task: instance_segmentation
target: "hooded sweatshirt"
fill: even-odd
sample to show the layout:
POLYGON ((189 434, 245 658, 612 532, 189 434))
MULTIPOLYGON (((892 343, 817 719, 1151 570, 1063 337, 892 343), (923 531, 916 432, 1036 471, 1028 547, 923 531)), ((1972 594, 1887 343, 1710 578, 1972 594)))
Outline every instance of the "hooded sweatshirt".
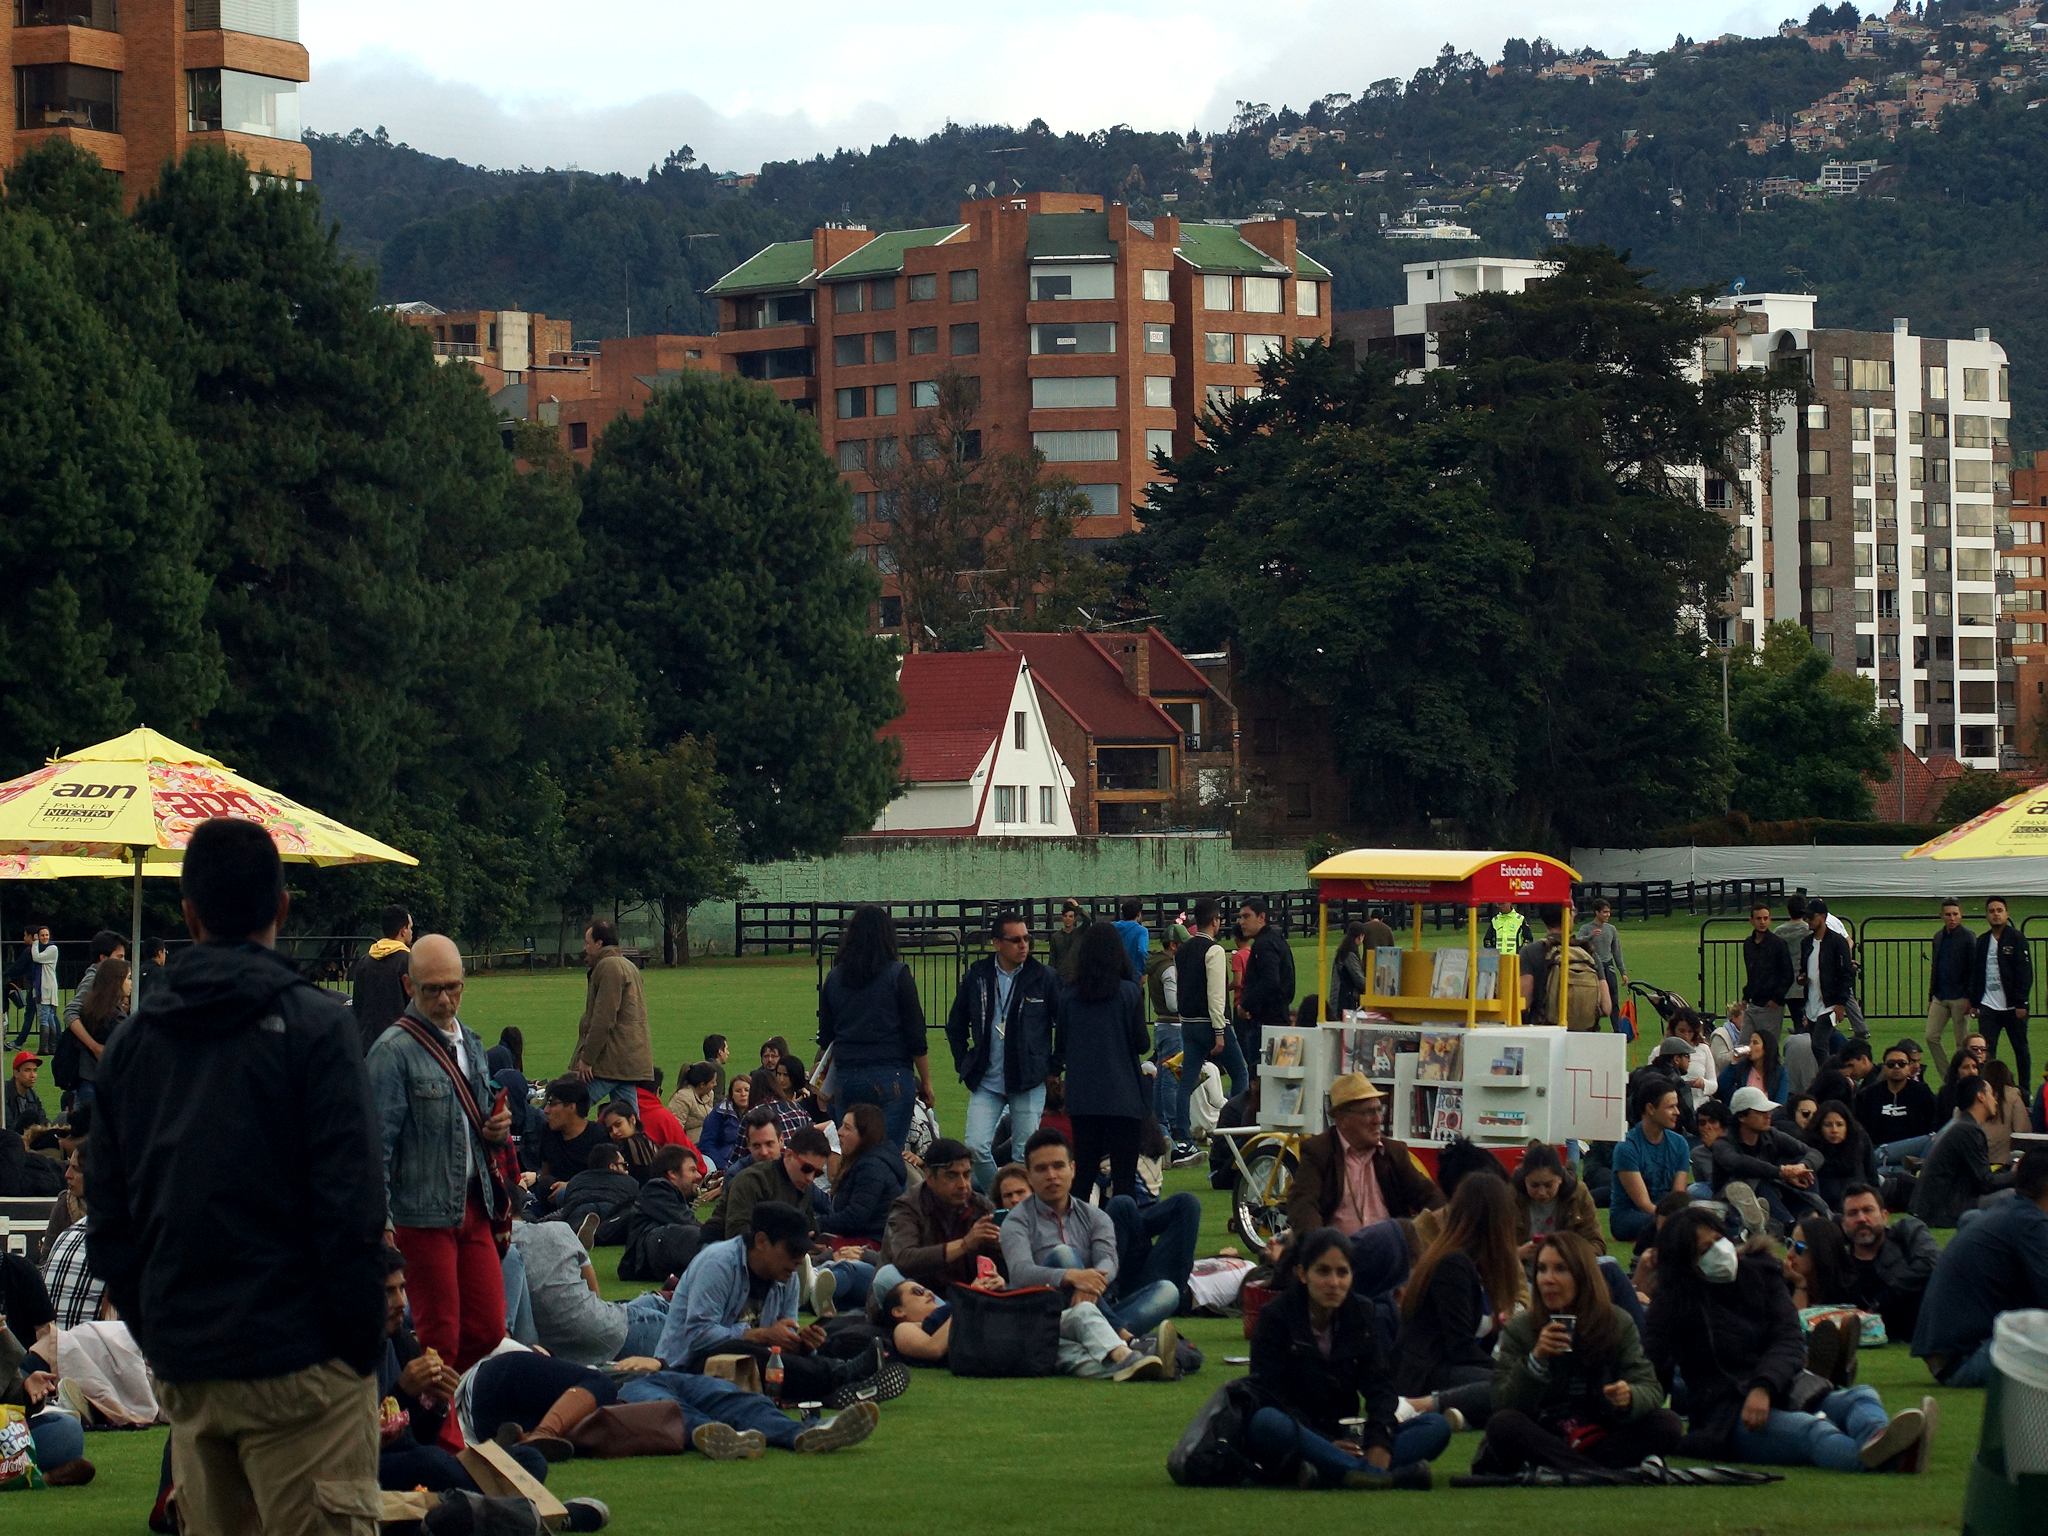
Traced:
POLYGON ((102 1060, 85 1167, 91 1263, 158 1377, 174 1382, 275 1377, 338 1358, 367 1376, 384 1353, 383 1170, 365 1070, 349 1012, 301 977, 271 950, 254 943, 196 944, 176 957, 161 988, 115 1033, 102 1060))

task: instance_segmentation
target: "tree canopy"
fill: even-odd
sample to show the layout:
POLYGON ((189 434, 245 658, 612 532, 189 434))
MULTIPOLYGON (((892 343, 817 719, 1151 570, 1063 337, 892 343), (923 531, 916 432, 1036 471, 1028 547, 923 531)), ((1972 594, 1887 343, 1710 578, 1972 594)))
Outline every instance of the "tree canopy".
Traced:
POLYGON ((1813 817, 1856 821, 1871 818, 1876 800, 1865 776, 1881 781, 1890 778, 1897 733, 1875 717, 1875 683, 1856 674, 1838 671, 1798 624, 1782 620, 1768 626, 1761 649, 1732 656, 1729 682, 1731 731, 1734 739, 1736 775, 1730 798, 1731 808, 1763 822, 1813 817))

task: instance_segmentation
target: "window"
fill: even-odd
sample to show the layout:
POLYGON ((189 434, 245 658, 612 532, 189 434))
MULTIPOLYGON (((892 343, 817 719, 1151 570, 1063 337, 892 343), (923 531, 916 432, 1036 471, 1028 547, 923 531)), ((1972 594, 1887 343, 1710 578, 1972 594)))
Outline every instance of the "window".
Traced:
POLYGON ((1894 485, 1896 481, 1896 455, 1891 453, 1879 453, 1872 456, 1874 463, 1874 477, 1878 485, 1894 485))
POLYGON ((911 386, 912 397, 911 404, 914 409, 935 407, 937 403, 936 381, 914 381, 911 386))
POLYGON ((1100 377, 1032 378, 1032 408, 1037 409, 1088 408, 1114 407, 1116 403, 1116 378, 1112 376, 1100 377))
POLYGON ((867 466, 867 442, 863 440, 842 440, 837 445, 837 460, 839 469, 844 472, 863 471, 867 466))
POLYGON ((226 131, 295 141, 300 138, 300 115, 297 82, 225 69, 188 71, 190 133, 226 131))
POLYGON ((1805 424, 1808 430, 1813 431, 1826 430, 1829 424, 1829 407, 1823 403, 1809 404, 1805 409, 1805 424))
POLYGON ((811 348, 786 348, 738 353, 735 358, 736 370, 741 377, 757 380, 770 380, 811 377, 816 363, 811 348))
POLYGON ((1147 429, 1146 434, 1146 454, 1148 461, 1156 454, 1163 454, 1170 458, 1173 453, 1173 432, 1169 429, 1147 429))
POLYGON ((896 295, 895 280, 891 278, 877 279, 871 284, 870 307, 876 311, 893 310, 896 306, 896 295))
POLYGON ((1290 782, 1285 787, 1287 814, 1288 819, 1310 819, 1312 815, 1312 798, 1310 784, 1303 782, 1290 782))
POLYGON ((935 300, 937 292, 937 275, 933 273, 911 275, 906 278, 908 298, 910 302, 922 302, 935 300))
POLYGON ((186 31, 227 30, 291 41, 299 41, 297 0, 185 0, 186 31))
POLYGON ((1993 551, 1985 549, 1959 547, 1954 552, 1954 564, 1955 574, 1958 580, 1987 582, 1993 580, 1993 551))
POLYGON ((1116 350, 1116 325, 1112 322, 1079 322, 1068 324, 1038 324, 1031 326, 1031 355, 1113 354, 1116 350))
POLYGON ((896 467, 898 463, 898 439, 892 435, 873 440, 873 464, 875 468, 887 469, 896 467))
POLYGON ((1862 440, 1870 438, 1869 407, 1853 406, 1849 410, 1851 438, 1855 440, 1862 440))
POLYGON ((1830 359, 1833 387, 1838 390, 1848 389, 1848 360, 1842 356, 1830 359))
POLYGON ((1869 411, 1871 436, 1875 438, 1891 437, 1896 435, 1896 412, 1893 408, 1872 407, 1869 411))
POLYGON ((858 314, 864 311, 865 284, 856 282, 833 284, 833 313, 838 314, 858 314))
MULTIPOLYGON (((22 27, 73 26, 108 31, 119 31, 116 0, 18 0, 14 24, 22 27)), ((187 1, 187 30, 192 30, 192 0, 187 1)), ((217 18, 207 29, 218 29, 217 18)))
POLYGON ((968 269, 949 272, 949 284, 950 298, 952 302, 972 302, 978 298, 978 270, 968 269))
POLYGON ((1809 612, 1815 614, 1832 612, 1832 589, 1822 587, 1810 589, 1807 594, 1809 612))
POLYGON ((1826 475, 1830 473, 1830 456, 1828 450, 1806 450, 1802 456, 1802 473, 1809 475, 1826 475))
MULTIPOLYGON (((1877 593, 1878 619, 1897 619, 1897 592, 1893 589, 1880 589, 1877 593)), ((1896 649, 1896 637, 1883 637, 1891 639, 1894 647, 1889 654, 1895 658, 1897 654, 1896 649)))
POLYGON ((1987 402, 1991 399, 1989 369, 1965 367, 1963 371, 1963 397, 1966 401, 1987 402))
POLYGON ((1977 448, 1991 447, 1990 418, 1978 415, 1959 415, 1953 418, 1953 441, 1956 447, 1977 448))
POLYGON ((897 337, 894 330, 870 334, 872 362, 881 363, 893 362, 897 360, 897 337))
MULTIPOLYGON (((883 523, 893 521, 895 507, 893 493, 878 492, 873 496, 872 513, 875 521, 883 523)), ((892 444, 896 440, 888 439, 892 444)))
POLYGON ((1706 371, 1725 372, 1730 370, 1730 349, 1728 337, 1711 336, 1703 339, 1701 344, 1703 366, 1706 371))
MULTIPOLYGON (((1859 635, 1855 637, 1856 658, 1855 665, 1865 668, 1874 666, 1875 636, 1859 635)), ((1861 605, 1861 599, 1869 594, 1859 593, 1859 617, 1865 617, 1861 605)))
POLYGON ((1854 574, 1860 578, 1873 576, 1873 550, 1870 544, 1859 542, 1854 547, 1854 574))
POLYGON ((1203 309, 1211 311, 1229 311, 1233 309, 1232 294, 1232 280, 1228 275, 1211 275, 1203 277, 1203 309))
MULTIPOLYGON (((855 492, 852 497, 855 525, 864 525, 869 521, 872 497, 870 492, 855 492)), ((863 557, 871 559, 871 554, 863 557)))
POLYGON ((1705 480, 1705 504, 1709 509, 1726 510, 1731 507, 1730 484, 1725 478, 1710 476, 1705 480))
POLYGON ((834 355, 835 365, 840 367, 859 366, 866 362, 866 337, 861 334, 834 337, 834 355))
POLYGON ((1959 624, 1975 626, 1989 626, 1994 622, 1995 614, 1994 609, 1995 595, 1987 592, 1959 594, 1956 599, 1956 616, 1959 624))
POLYGON ((1039 786, 1039 820, 1042 825, 1054 825, 1057 820, 1053 786, 1039 786))
POLYGON ((2000 365, 1998 369, 1998 393, 1997 397, 2000 402, 2010 402, 2009 365, 2000 365))
POLYGON ((1945 617, 1951 614, 1951 594, 1946 591, 1939 591, 1931 594, 1933 615, 1937 617, 1945 617))
MULTIPOLYGON (((73 64, 44 64, 18 67, 14 72, 17 128, 23 130, 58 127, 68 127, 104 132, 120 132, 120 72, 73 64)), ((202 72, 216 76, 216 93, 218 71, 202 72)))
POLYGON ((1089 502, 1090 510, 1083 516, 1114 517, 1119 515, 1121 508, 1121 491, 1119 485, 1102 483, 1078 484, 1073 488, 1089 502))
POLYGON ((909 351, 911 355, 928 355, 937 353, 937 327, 918 327, 908 331, 909 351))
POLYGON ((1801 515, 1806 520, 1820 522, 1829 521, 1831 516, 1831 498, 1827 496, 1809 496, 1801 498, 1801 515))
POLYGON ((1989 538, 1992 534, 1991 517, 1992 508, 1964 505, 1955 508, 1954 527, 1960 536, 1989 538))
POLYGON ((1065 265, 1034 265, 1031 269, 1031 297, 1033 301, 1114 299, 1114 267, 1107 262, 1065 265))
POLYGON ((1152 302, 1165 302, 1170 300, 1170 272, 1166 270, 1152 269, 1144 269, 1142 275, 1142 296, 1144 300, 1152 302))
POLYGON ((1000 824, 1011 823, 1019 819, 1017 813, 1017 792, 1015 786, 999 785, 995 789, 995 821, 1000 824))
POLYGON ((1234 401, 1234 394, 1231 385, 1211 385, 1205 387, 1205 402, 1207 410, 1212 414, 1229 407, 1234 401))
POLYGON ((1171 408, 1173 402, 1172 395, 1172 380, 1170 376, 1152 375, 1144 377, 1144 403, 1148 408, 1171 408))
POLYGON ((573 451, 581 451, 588 448, 588 423, 579 421, 568 423, 568 434, 569 448, 573 451))
POLYGON ((1243 309, 1250 313, 1266 313, 1277 314, 1282 312, 1282 280, 1275 277, 1246 276, 1242 279, 1243 309))
POLYGON ((1115 431, 1048 431, 1033 433, 1033 446, 1051 463, 1113 461, 1119 457, 1119 434, 1115 431))
POLYGON ((979 351, 979 325, 975 323, 953 324, 949 328, 949 354, 955 357, 977 355, 979 351))
POLYGON ((1301 280, 1296 282, 1296 314, 1303 316, 1315 316, 1319 315, 1320 285, 1311 281, 1301 280))
POLYGON ((877 416, 892 416, 898 413, 898 385, 877 385, 873 391, 873 414, 877 416))
POLYGON ((1018 750, 1023 750, 1027 747, 1026 732, 1027 713, 1023 711, 1015 711, 1013 715, 1013 747, 1018 750))
POLYGON ((1896 575, 1898 571, 1897 543, 1881 543, 1876 546, 1877 566, 1880 573, 1896 575))
POLYGON ((1235 336, 1229 333, 1204 333, 1204 361, 1214 364, 1229 364, 1235 362, 1235 336))
POLYGON ((1832 563, 1831 543, 1827 541, 1814 541, 1807 545, 1807 557, 1809 565, 1817 569, 1828 567, 1832 563))
POLYGON ((1930 366, 1924 369, 1923 395, 1930 400, 1945 400, 1947 396, 1947 368, 1930 366))
POLYGON ((1858 390, 1889 391, 1893 389, 1893 366, 1890 360, 1852 359, 1850 365, 1850 388, 1858 390))
POLYGON ((863 388, 842 388, 835 391, 835 413, 837 418, 843 420, 864 418, 867 414, 867 390, 863 388))
POLYGON ((1992 489, 1992 466, 1988 461, 1956 459, 1954 463, 1954 489, 1961 493, 1989 494, 1992 489))
POLYGON ((1283 348, 1283 339, 1277 335, 1247 335, 1244 339, 1244 363, 1254 365, 1279 356, 1283 348))
POLYGON ((1872 485, 1871 455, 1863 453, 1852 453, 1851 458, 1852 482, 1855 486, 1867 487, 1872 485))

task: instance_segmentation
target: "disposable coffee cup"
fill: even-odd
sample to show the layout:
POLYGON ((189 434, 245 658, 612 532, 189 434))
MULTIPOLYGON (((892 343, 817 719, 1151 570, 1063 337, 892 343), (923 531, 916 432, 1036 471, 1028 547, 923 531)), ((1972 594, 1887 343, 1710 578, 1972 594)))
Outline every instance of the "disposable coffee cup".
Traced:
MULTIPOLYGON (((1567 1334, 1568 1340, 1575 1340, 1576 1316, 1572 1314, 1566 1314, 1552 1313, 1551 1321, 1560 1325, 1564 1328, 1567 1334)), ((1568 1353, 1570 1348, 1569 1343, 1567 1347, 1568 1353)))

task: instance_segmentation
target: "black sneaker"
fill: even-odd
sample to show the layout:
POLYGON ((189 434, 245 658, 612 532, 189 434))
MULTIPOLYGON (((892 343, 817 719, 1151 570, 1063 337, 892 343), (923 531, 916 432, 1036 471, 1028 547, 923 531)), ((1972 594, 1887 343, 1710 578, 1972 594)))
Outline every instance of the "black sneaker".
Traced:
POLYGON ((825 1399, 825 1406, 835 1410, 846 1409, 857 1403, 875 1403, 892 1400, 904 1394, 910 1382, 909 1370, 899 1362, 884 1360, 872 1374, 852 1380, 830 1392, 825 1399))

